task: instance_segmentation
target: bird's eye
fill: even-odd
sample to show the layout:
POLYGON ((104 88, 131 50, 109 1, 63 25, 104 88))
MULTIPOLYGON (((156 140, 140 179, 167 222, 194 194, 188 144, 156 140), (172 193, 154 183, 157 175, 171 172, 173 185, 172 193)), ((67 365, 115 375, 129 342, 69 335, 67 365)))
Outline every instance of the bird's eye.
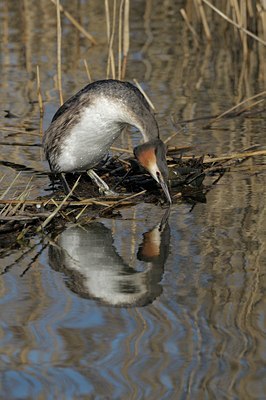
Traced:
POLYGON ((159 171, 158 172, 157 170, 156 175, 159 181, 161 179, 161 175, 159 171))

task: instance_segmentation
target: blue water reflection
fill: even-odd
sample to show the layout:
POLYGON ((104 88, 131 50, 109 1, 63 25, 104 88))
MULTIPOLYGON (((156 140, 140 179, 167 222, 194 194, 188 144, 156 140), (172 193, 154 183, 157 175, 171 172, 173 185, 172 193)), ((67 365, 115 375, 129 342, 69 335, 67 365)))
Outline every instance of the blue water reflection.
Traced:
POLYGON ((63 231, 49 247, 49 263, 55 270, 64 272, 67 277, 66 284, 72 291, 82 297, 96 299, 105 304, 123 307, 140 305, 145 306, 161 294, 160 280, 162 280, 163 268, 169 252, 170 230, 167 220, 170 212, 168 209, 162 219, 150 231, 143 233, 143 240, 133 261, 139 260, 134 267, 126 263, 113 246, 113 239, 111 230, 105 227, 103 223, 96 222, 81 226, 75 225, 63 231))
MULTIPOLYGON (((254 278, 259 271, 259 264, 253 263, 255 270, 246 271, 247 260, 252 261, 254 253, 246 250, 246 233, 236 227, 243 225, 233 207, 227 208, 225 214, 237 215, 234 225, 240 236, 235 238, 235 229, 226 229, 230 219, 226 218, 218 223, 214 216, 217 211, 213 208, 213 222, 206 223, 207 205, 199 205, 191 211, 190 206, 181 205, 172 209, 168 222, 170 230, 158 232, 164 213, 160 208, 149 205, 141 205, 136 208, 122 210, 122 219, 98 221, 84 231, 69 226, 72 239, 75 233, 75 241, 62 240, 62 233, 47 243, 61 253, 51 256, 51 249, 45 248, 39 260, 22 276, 27 259, 17 265, 10 268, 2 276, 4 290, 1 301, 1 352, 2 398, 35 398, 44 394, 46 398, 79 398, 83 396, 95 398, 154 398, 155 394, 160 398, 195 398, 199 396, 221 397, 233 393, 252 389, 258 399, 264 389, 262 380, 264 355, 262 322, 264 310, 261 299, 256 295, 255 315, 248 307, 253 295, 251 288, 261 283, 254 278), (95 233, 103 236, 105 249, 101 254, 109 255, 111 272, 118 273, 119 279, 149 273, 146 246, 156 254, 151 270, 158 269, 157 279, 148 279, 149 285, 141 283, 141 288, 160 287, 159 296, 149 295, 149 291, 136 291, 144 296, 146 307, 140 307, 130 301, 130 307, 112 307, 111 300, 117 305, 116 286, 111 285, 107 302, 86 292, 91 269, 80 278, 81 258, 73 271, 73 259, 80 251, 64 254, 69 245, 75 245, 69 249, 82 249, 80 254, 94 251, 101 241, 90 241, 95 233), (158 247, 163 232, 167 232, 167 257, 161 259, 158 266, 158 247), (227 244, 232 230, 232 241, 236 241, 236 251, 228 252, 227 244), (240 261, 245 253, 246 264, 236 263, 236 253, 240 261), (140 248, 146 255, 146 262, 140 260, 140 248), (257 358, 255 373, 251 360, 257 358), (121 264, 125 266, 126 274, 121 274, 121 264), (76 277, 79 287, 73 287, 76 277), (57 261, 57 267, 48 263, 57 261), (225 390, 232 381, 234 386, 225 390), (227 235, 218 234, 227 230, 227 235), (88 251, 88 233, 90 238, 88 251)), ((215 205, 218 198, 218 192, 212 192, 210 199, 215 205)), ((84 260, 95 261, 93 257, 84 256, 84 260)))

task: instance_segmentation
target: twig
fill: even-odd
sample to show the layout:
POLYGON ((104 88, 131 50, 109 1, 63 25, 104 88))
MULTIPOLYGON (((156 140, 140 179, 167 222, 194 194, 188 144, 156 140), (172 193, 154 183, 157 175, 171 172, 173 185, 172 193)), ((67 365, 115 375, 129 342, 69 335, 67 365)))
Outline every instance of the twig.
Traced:
MULTIPOLYGON (((60 11, 63 12, 67 19, 83 34, 86 38, 90 40, 93 45, 96 45, 97 43, 96 41, 91 34, 86 31, 79 23, 69 12, 64 9, 62 5, 60 5, 60 11)), ((57 0, 50 0, 52 3, 56 5, 57 4, 57 0)))
POLYGON ((11 182, 9 186, 0 196, 0 200, 2 200, 10 190, 20 175, 21 173, 22 172, 18 172, 18 173, 14 178, 12 182, 11 182))
POLYGON ((59 94, 60 102, 60 106, 64 103, 63 99, 62 88, 62 83, 61 64, 61 43, 62 39, 60 11, 60 5, 59 1, 61 0, 56 0, 57 21, 57 81, 59 94))
POLYGON ((70 192, 65 197, 60 204, 56 208, 37 229, 37 233, 38 232, 46 227, 56 215, 60 210, 66 202, 71 195, 72 195, 78 184, 80 179, 80 176, 79 176, 72 188, 70 192))
POLYGON ((127 60, 129 49, 130 42, 129 27, 129 22, 130 0, 125 0, 124 13, 124 20, 123 39, 123 60, 121 78, 123 79, 125 78, 126 70, 127 60))
POLYGON ((141 92, 145 98, 146 100, 149 104, 151 108, 155 111, 155 107, 152 102, 147 95, 138 82, 137 79, 133 79, 133 80, 135 84, 141 92))
MULTIPOLYGON (((98 205, 107 207, 115 203, 113 199, 112 201, 108 200, 103 201, 90 198, 92 199, 88 199, 76 201, 65 201, 65 205, 72 207, 76 207, 88 205, 98 205)), ((54 199, 49 199, 44 201, 44 200, 37 199, 35 200, 23 200, 23 205, 28 206, 35 206, 33 205, 44 207, 55 204, 54 203, 54 199)), ((22 200, 12 199, 5 199, 1 200, 0 198, 0 204, 7 205, 11 204, 12 205, 20 204, 22 200)), ((117 197, 121 197, 119 194, 117 197)))
POLYGON ((257 36, 234 21, 222 12, 217 8, 211 4, 208 0, 200 0, 203 2, 211 8, 218 14, 227 21, 233 25, 240 30, 244 32, 251 37, 259 42, 265 46, 266 45, 266 41, 265 41, 257 36))
POLYGON ((144 194, 146 193, 146 190, 143 190, 143 191, 136 193, 125 198, 118 201, 112 205, 106 208, 100 212, 101 215, 120 205, 127 201, 144 194))
POLYGON ((188 28, 192 34, 192 36, 197 46, 199 45, 199 39, 197 34, 195 30, 191 24, 190 23, 187 16, 186 12, 183 8, 179 10, 181 11, 180 12, 188 28))
POLYGON ((114 151, 115 152, 127 153, 133 155, 133 152, 131 150, 123 148, 119 148, 117 147, 111 146, 110 150, 114 151))
MULTIPOLYGON (((113 12, 112 29, 110 34, 110 20, 107 23, 107 29, 108 49, 107 72, 106 73, 107 78, 109 78, 110 69, 111 67, 112 74, 112 78, 115 79, 115 64, 113 50, 113 44, 115 31, 116 13, 116 0, 114 0, 113 3, 113 12)), ((110 19, 110 17, 108 0, 105 3, 106 15, 106 19, 110 19)))
MULTIPOLYGON (((208 128, 215 122, 231 112, 247 102, 255 99, 256 98, 261 97, 266 95, 266 91, 263 91, 255 95, 244 100, 226 111, 217 116, 213 121, 211 121, 205 126, 202 128, 208 128)), ((255 105, 257 104, 256 102, 255 105)))
POLYGON ((92 82, 92 80, 88 65, 86 59, 83 60, 85 67, 89 82, 92 82))
POLYGON ((202 3, 203 0, 196 0, 196 1, 198 5, 200 15, 202 20, 203 26, 207 40, 210 41, 211 41, 211 35, 207 20, 204 9, 202 3))
POLYGON ((122 39, 123 41, 122 34, 122 19, 124 0, 120 0, 119 14, 118 29, 118 68, 117 75, 119 80, 121 80, 121 74, 122 66, 121 68, 122 62, 122 39))
MULTIPOLYGON (((234 159, 240 159, 252 157, 257 156, 261 156, 266 155, 266 150, 256 150, 258 151, 245 152, 241 153, 241 152, 228 155, 224 155, 219 157, 204 157, 203 164, 215 163, 216 162, 229 160, 234 159)), ((186 159, 194 158, 195 157, 189 156, 184 156, 181 158, 186 159)))
POLYGON ((109 43, 111 31, 110 26, 110 16, 109 5, 109 1, 107 0, 105 0, 105 8, 106 24, 106 29, 107 39, 108 43, 109 43))
POLYGON ((39 69, 39 65, 38 64, 36 68, 37 82, 37 93, 39 106, 40 114, 40 119, 39 128, 40 136, 42 136, 43 130, 43 115, 44 113, 42 96, 41 92, 40 75, 39 69))

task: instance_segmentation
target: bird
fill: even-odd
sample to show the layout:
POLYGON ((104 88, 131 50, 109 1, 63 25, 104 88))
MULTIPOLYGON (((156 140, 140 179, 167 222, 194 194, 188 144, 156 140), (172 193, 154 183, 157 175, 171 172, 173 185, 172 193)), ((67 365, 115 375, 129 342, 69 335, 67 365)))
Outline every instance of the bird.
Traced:
POLYGON ((52 173, 60 176, 65 192, 69 193, 70 189, 65 178, 65 173, 87 171, 89 175, 100 186, 103 182, 104 188, 108 187, 92 169, 104 158, 115 139, 120 135, 127 126, 133 126, 139 130, 143 138, 143 143, 138 145, 134 149, 134 154, 139 164, 147 170, 154 179, 162 188, 169 203, 172 202, 168 186, 168 179, 169 175, 166 158, 166 146, 160 138, 158 124, 148 102, 138 88, 129 82, 111 79, 91 82, 66 101, 57 111, 53 117, 50 125, 43 136, 43 144, 44 152, 52 173))
POLYGON ((161 219, 154 227, 154 218, 152 228, 144 232, 141 244, 136 251, 136 260, 130 261, 120 255, 115 245, 114 233, 108 226, 101 222, 92 222, 82 225, 73 225, 64 230, 56 237, 55 242, 50 243, 48 252, 49 264, 55 271, 59 271, 66 276, 65 283, 68 288, 80 297, 92 299, 104 305, 120 307, 127 307, 144 306, 150 303, 162 293, 162 288, 160 284, 164 271, 164 266, 168 256, 171 234, 168 218, 171 210, 168 208, 161 219))

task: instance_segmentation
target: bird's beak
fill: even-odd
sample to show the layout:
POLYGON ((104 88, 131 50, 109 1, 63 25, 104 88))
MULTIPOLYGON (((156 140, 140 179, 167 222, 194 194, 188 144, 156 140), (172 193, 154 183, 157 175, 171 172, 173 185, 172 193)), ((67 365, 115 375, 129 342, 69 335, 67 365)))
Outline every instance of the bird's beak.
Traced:
POLYGON ((162 173, 161 173, 159 168, 158 168, 157 164, 154 163, 153 165, 150 165, 146 168, 154 179, 155 179, 157 183, 159 183, 162 188, 169 203, 170 204, 172 204, 172 201, 168 186, 167 181, 167 179, 163 177, 162 173))
POLYGON ((165 182, 165 180, 160 176, 162 175, 158 175, 158 180, 157 180, 158 182, 161 186, 169 203, 172 204, 172 201, 168 186, 167 182, 165 182))
POLYGON ((134 152, 136 158, 142 167, 144 167, 156 181, 156 182, 160 184, 162 188, 169 203, 171 204, 172 202, 167 183, 168 171, 167 163, 166 158, 166 149, 164 143, 160 139, 156 139, 158 140, 151 141, 135 147, 134 152))

